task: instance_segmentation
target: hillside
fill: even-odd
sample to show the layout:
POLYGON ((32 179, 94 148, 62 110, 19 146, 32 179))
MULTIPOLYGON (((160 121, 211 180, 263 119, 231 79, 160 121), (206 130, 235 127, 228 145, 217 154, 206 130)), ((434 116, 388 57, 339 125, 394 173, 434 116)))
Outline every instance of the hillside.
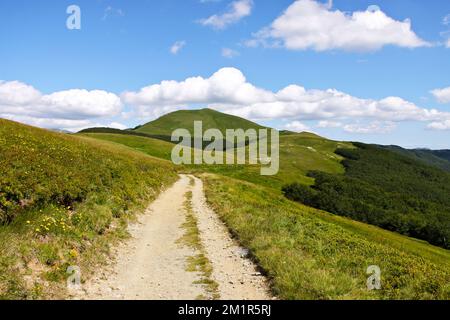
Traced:
MULTIPOLYGON (((217 166, 191 167, 204 179, 208 201, 243 245, 251 250, 253 256, 273 280, 273 292, 283 299, 448 299, 449 268, 450 254, 447 250, 432 246, 424 242, 375 227, 294 203, 282 197, 277 188, 285 182, 301 179, 307 184, 315 182, 306 176, 309 168, 314 167, 343 175, 344 167, 339 163, 343 158, 333 153, 336 148, 344 147, 348 149, 351 145, 332 141, 305 133, 286 136, 281 138, 284 151, 282 155, 282 171, 279 176, 262 178, 248 166, 233 167, 217 166), (366 268, 373 264, 381 266, 383 274, 383 290, 369 293, 366 288, 366 268), (217 174, 201 174, 206 171, 217 174)), ((90 137, 121 143, 152 155, 165 150, 166 155, 173 147, 168 143, 143 137, 100 134, 89 134, 90 137)))
POLYGON ((175 181, 176 173, 170 162, 150 157, 126 147, 89 138, 55 133, 0 119, 0 210, 0 298, 13 298, 26 299, 53 296, 59 297, 63 295, 67 265, 79 265, 85 271, 92 270, 104 257, 113 243, 126 236, 127 220, 157 195, 161 189, 175 181))
MULTIPOLYGON (((260 176, 260 166, 256 165, 218 165, 184 166, 194 172, 211 172, 267 186, 275 189, 279 192, 282 186, 288 183, 296 182, 300 181, 305 184, 311 184, 315 181, 306 174, 311 170, 318 170, 331 173, 343 173, 344 169, 340 162, 343 158, 333 153, 337 148, 342 147, 351 148, 351 144, 333 141, 308 133, 303 133, 299 134, 292 134, 284 136, 280 136, 280 172, 275 176, 260 176)), ((148 137, 141 137, 129 135, 100 133, 84 133, 82 134, 90 137, 122 144, 140 151, 152 156, 158 157, 169 160, 173 146, 173 144, 148 137)))
POLYGON ((283 299, 450 299, 450 255, 449 251, 429 245, 423 242, 374 227, 291 202, 267 188, 253 184, 213 175, 202 175, 205 181, 207 198, 209 202, 244 246, 250 249, 254 257, 273 280, 273 291, 283 299), (368 291, 366 285, 367 277, 366 270, 369 265, 378 265, 382 271, 382 290, 368 291))
POLYGON ((154 135, 166 136, 170 137, 173 131, 180 128, 187 129, 193 134, 194 130, 193 129, 194 121, 202 121, 204 130, 212 128, 218 129, 224 134, 226 129, 240 128, 246 130, 251 128, 256 129, 265 128, 257 124, 248 120, 209 109, 204 109, 200 110, 185 110, 173 112, 163 116, 156 120, 143 125, 134 130, 134 131, 154 135))
POLYGON ((439 150, 417 149, 406 149, 396 146, 379 146, 398 153, 404 156, 406 156, 412 159, 420 161, 424 163, 444 170, 450 172, 450 150, 439 150))
POLYGON ((353 150, 345 149, 338 149, 337 153, 344 157, 345 175, 338 175, 315 171, 309 175, 316 179, 312 189, 299 185, 285 186, 284 191, 288 197, 313 207, 379 226, 383 228, 428 241, 433 244, 446 248, 450 248, 450 174, 444 171, 407 156, 381 148, 379 146, 354 143, 358 148, 353 150))

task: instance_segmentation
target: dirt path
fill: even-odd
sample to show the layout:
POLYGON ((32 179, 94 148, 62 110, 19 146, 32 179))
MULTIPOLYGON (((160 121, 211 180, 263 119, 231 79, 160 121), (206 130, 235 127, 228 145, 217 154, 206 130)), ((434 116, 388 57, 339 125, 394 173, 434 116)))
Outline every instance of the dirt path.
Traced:
POLYGON ((190 190, 192 194, 191 206, 206 257, 212 266, 211 281, 218 283, 217 292, 221 299, 271 299, 265 278, 258 273, 253 263, 245 257, 246 251, 238 246, 231 238, 225 227, 213 211, 206 206, 201 180, 190 176, 182 175, 177 183, 162 194, 147 210, 138 223, 130 226, 131 239, 115 250, 116 260, 83 286, 83 291, 75 295, 75 299, 149 299, 153 300, 164 299, 181 299, 192 300, 202 297, 210 297, 206 286, 201 283, 203 273, 187 271, 189 258, 197 256, 196 250, 180 242, 186 231, 183 226, 186 221, 186 195, 190 190))

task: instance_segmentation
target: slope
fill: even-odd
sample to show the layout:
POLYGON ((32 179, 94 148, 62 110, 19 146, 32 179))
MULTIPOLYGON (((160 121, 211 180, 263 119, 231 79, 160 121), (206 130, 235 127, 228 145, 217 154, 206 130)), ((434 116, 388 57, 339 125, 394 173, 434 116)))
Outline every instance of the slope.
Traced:
POLYGON ((201 110, 186 110, 178 111, 165 115, 154 121, 148 123, 135 129, 135 131, 154 135, 168 136, 170 137, 173 131, 180 128, 187 129, 193 134, 194 121, 202 121, 204 130, 212 128, 218 129, 224 134, 226 129, 262 129, 264 127, 248 120, 209 109, 203 109, 201 110))
MULTIPOLYGON (((280 172, 275 176, 260 176, 260 165, 215 165, 187 166, 185 167, 193 172, 208 172, 215 173, 271 187, 279 191, 284 184, 300 181, 305 184, 312 184, 314 180, 306 175, 311 170, 318 170, 330 173, 343 173, 344 169, 340 162, 343 158, 333 153, 338 147, 352 148, 351 144, 329 140, 309 133, 302 133, 300 134, 293 134, 284 136, 280 136, 280 172)), ((169 160, 173 146, 173 144, 155 139, 145 137, 141 137, 126 135, 94 133, 84 134, 90 137, 122 144, 143 152, 149 155, 158 157, 169 160)))
POLYGON ((83 270, 91 270, 106 254, 111 243, 125 236, 126 222, 135 212, 155 197, 164 185, 171 184, 176 178, 176 173, 171 162, 149 157, 126 147, 84 137, 71 136, 39 129, 0 119, 0 210, 0 298, 18 298, 22 299, 37 298, 53 294, 60 297, 64 289, 62 281, 66 278, 66 270, 69 265, 81 266, 83 270))
POLYGON ((421 161, 426 164, 431 165, 440 169, 450 172, 450 150, 438 150, 416 149, 406 149, 396 146, 379 146, 389 150, 394 151, 404 156, 406 156, 412 159, 421 161))
POLYGON ((205 182, 207 200, 239 239, 243 246, 250 249, 254 258, 273 280, 273 292, 283 299, 450 299, 450 251, 429 245, 423 242, 374 227, 291 202, 267 188, 253 184, 218 176, 205 174, 202 177, 205 182), (382 290, 368 291, 366 282, 369 276, 366 271, 370 265, 380 266, 382 279, 382 290))

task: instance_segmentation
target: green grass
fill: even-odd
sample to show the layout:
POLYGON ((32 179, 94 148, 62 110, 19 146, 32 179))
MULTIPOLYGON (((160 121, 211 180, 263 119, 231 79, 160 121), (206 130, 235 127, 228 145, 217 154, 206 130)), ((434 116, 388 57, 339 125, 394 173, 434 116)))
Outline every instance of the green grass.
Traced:
MULTIPOLYGON (((180 240, 179 238, 179 243, 183 244, 196 251, 196 255, 187 257, 187 272, 200 272, 202 278, 194 283, 197 284, 201 284, 205 289, 208 296, 199 296, 197 300, 205 300, 212 299, 216 300, 220 298, 220 295, 218 291, 218 283, 211 278, 213 269, 212 265, 208 258, 200 237, 200 232, 198 228, 198 221, 193 212, 192 203, 192 191, 190 191, 185 194, 186 199, 184 204, 186 213, 186 222, 182 225, 186 232, 180 240)), ((195 180, 191 179, 191 187, 193 184, 195 180)))
POLYGON ((0 226, 0 299, 62 298, 65 294, 66 269, 70 265, 79 265, 82 270, 82 277, 86 276, 107 257, 110 246, 127 236, 126 227, 129 219, 133 219, 136 213, 157 196, 160 190, 174 182, 177 178, 174 166, 167 161, 150 157, 124 146, 87 137, 59 134, 0 119, 0 215, 2 222, 0 226))
POLYGON ((203 175, 208 203, 213 207, 244 246, 250 249, 258 263, 272 279, 274 293, 282 299, 450 299, 450 253, 446 250, 438 248, 416 240, 291 202, 267 188, 253 184, 213 175, 203 175), (382 291, 368 291, 366 285, 366 268, 371 265, 378 265, 382 272, 382 291))
MULTIPOLYGON (((305 175, 312 169, 330 173, 343 174, 342 158, 333 152, 338 148, 353 148, 352 144, 327 140, 314 134, 304 133, 300 134, 288 133, 280 136, 280 173, 273 177, 261 177, 258 166, 193 166, 186 169, 199 174, 206 172, 218 174, 204 176, 208 201, 244 246, 250 249, 256 260, 272 279, 274 294, 283 299, 450 299, 450 251, 430 245, 426 242, 407 237, 372 226, 334 215, 292 202, 282 197, 279 191, 284 184, 294 182, 310 185, 314 181, 305 175), (368 265, 379 265, 382 271, 382 290, 369 292, 366 287, 368 265)), ((130 137, 96 135, 90 137, 113 141, 132 147, 152 156, 160 156, 166 159, 173 146, 169 143, 160 144, 151 139, 130 137)))
MULTIPOLYGON (((205 178, 206 193, 210 203, 245 247, 249 248, 258 262, 273 280, 273 292, 282 299, 450 299, 450 254, 447 250, 432 246, 425 242, 380 229, 376 227, 350 220, 292 202, 281 196, 280 189, 285 183, 300 182, 309 186, 314 181, 306 175, 309 170, 316 170, 343 175, 342 158, 333 152, 338 148, 353 148, 353 144, 331 141, 310 133, 292 134, 280 136, 280 173, 273 177, 261 177, 258 166, 188 166, 184 168, 200 175, 205 172, 215 173, 205 178), (383 291, 369 292, 366 287, 366 270, 369 265, 381 266, 383 291)), ((173 146, 169 143, 157 146, 153 139, 141 138, 139 142, 138 150, 157 157, 155 149, 168 154, 173 146)), ((131 137, 91 135, 96 138, 105 139, 133 147, 137 147, 137 138, 131 137)))
MULTIPOLYGON (((192 172, 210 172, 267 186, 275 189, 280 190, 283 185, 294 182, 301 182, 308 185, 313 184, 313 180, 305 175, 310 170, 318 170, 330 173, 343 173, 344 169, 340 162, 343 158, 333 153, 339 147, 346 147, 351 148, 352 144, 333 141, 308 133, 303 133, 280 136, 280 172, 275 176, 260 176, 260 165, 216 165, 184 166, 192 172)), ((152 156, 170 160, 171 152, 174 146, 173 144, 156 139, 126 135, 112 134, 90 133, 85 135, 93 138, 110 141, 128 146, 152 156)))
POLYGON ((108 141, 124 145, 151 156, 167 160, 171 160, 171 154, 174 144, 160 140, 152 138, 135 136, 130 135, 116 134, 90 133, 84 133, 83 136, 91 137, 96 139, 108 141))
POLYGON ((256 129, 262 129, 263 127, 255 123, 242 118, 222 113, 209 109, 204 109, 200 110, 184 110, 178 111, 165 115, 158 119, 135 129, 135 131, 154 135, 171 136, 173 131, 180 128, 187 129, 190 131, 193 137, 194 131, 194 121, 202 121, 204 130, 212 128, 218 129, 224 134, 226 129, 240 128, 246 130, 251 128, 256 129))

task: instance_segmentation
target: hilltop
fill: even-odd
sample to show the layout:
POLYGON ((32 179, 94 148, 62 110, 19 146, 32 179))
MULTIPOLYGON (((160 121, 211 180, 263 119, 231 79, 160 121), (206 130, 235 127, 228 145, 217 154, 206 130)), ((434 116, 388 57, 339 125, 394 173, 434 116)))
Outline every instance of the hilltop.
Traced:
POLYGON ((263 129, 265 127, 245 119, 235 116, 208 109, 204 109, 200 110, 185 110, 173 112, 163 116, 158 119, 138 127, 134 131, 153 135, 168 136, 170 137, 173 131, 180 128, 188 129, 192 133, 194 132, 193 127, 195 121, 202 121, 204 130, 213 129, 211 128, 218 129, 224 134, 225 134, 226 129, 263 129))

